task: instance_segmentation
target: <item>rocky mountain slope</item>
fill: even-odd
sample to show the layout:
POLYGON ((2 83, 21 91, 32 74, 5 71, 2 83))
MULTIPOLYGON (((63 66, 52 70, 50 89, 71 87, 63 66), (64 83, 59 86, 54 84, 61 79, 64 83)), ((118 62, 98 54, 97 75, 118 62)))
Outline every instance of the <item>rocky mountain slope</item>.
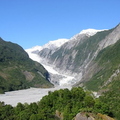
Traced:
MULTIPOLYGON (((112 86, 113 83, 119 81, 120 69, 120 38, 116 43, 100 51, 98 55, 95 60, 93 60, 92 64, 88 65, 90 66, 88 67, 92 69, 88 71, 87 76, 91 76, 89 74, 93 75, 91 77, 91 78, 87 79, 90 81, 85 82, 85 81, 87 80, 85 76, 84 79, 81 80, 81 82, 84 81, 85 83, 85 86, 88 86, 86 87, 92 90, 96 90, 103 89, 107 88, 107 89, 111 86, 112 86)), ((115 85, 114 86, 115 88, 115 85)), ((116 87, 117 89, 117 86, 116 87)))
MULTIPOLYGON (((60 85, 67 84, 72 85, 78 83, 80 82, 78 81, 87 81, 91 78, 93 74, 97 72, 101 68, 97 68, 93 70, 92 71, 91 65, 92 67, 93 63, 96 68, 96 64, 94 63, 94 59, 96 58, 100 51, 107 47, 116 43, 120 38, 120 24, 115 27, 115 28, 108 30, 98 30, 90 29, 81 31, 79 34, 77 34, 60 46, 55 49, 45 47, 44 46, 42 50, 31 50, 31 52, 28 52, 28 50, 26 50, 29 54, 30 55, 31 54, 35 56, 36 55, 40 62, 44 65, 46 65, 58 72, 54 74, 51 74, 51 79, 56 85, 56 83, 60 85), (69 77, 71 79, 68 79, 68 75, 69 77)), ((31 56, 32 60, 33 59, 35 58, 31 56)), ((51 72, 50 69, 49 72, 51 72)))
POLYGON ((28 55, 23 49, 23 48, 16 44, 9 42, 4 41, 1 37, 0 39, 0 93, 7 91, 17 90, 20 89, 24 89, 30 87, 50 87, 54 86, 49 82, 49 74, 45 69, 43 66, 38 63, 31 60, 28 55))

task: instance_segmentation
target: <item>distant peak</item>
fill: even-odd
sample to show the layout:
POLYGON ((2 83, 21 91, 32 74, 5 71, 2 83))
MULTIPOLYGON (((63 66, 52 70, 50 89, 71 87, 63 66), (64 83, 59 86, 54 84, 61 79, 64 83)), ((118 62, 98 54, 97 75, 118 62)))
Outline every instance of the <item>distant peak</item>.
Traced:
POLYGON ((36 46, 29 49, 24 50, 27 52, 36 52, 34 51, 38 52, 46 48, 51 49, 55 49, 61 46, 70 39, 66 39, 62 38, 63 39, 59 39, 52 41, 50 41, 46 44, 42 46, 36 46))
POLYGON ((38 51, 42 50, 42 47, 37 45, 38 46, 35 46, 29 49, 25 49, 26 52, 38 51))
POLYGON ((59 39, 52 41, 50 41, 42 47, 46 48, 50 48, 54 46, 55 47, 59 47, 69 40, 70 39, 61 38, 63 39, 59 39))
POLYGON ((87 30, 83 30, 78 34, 85 34, 91 36, 95 35, 97 32, 104 31, 102 30, 90 29, 85 29, 87 30))

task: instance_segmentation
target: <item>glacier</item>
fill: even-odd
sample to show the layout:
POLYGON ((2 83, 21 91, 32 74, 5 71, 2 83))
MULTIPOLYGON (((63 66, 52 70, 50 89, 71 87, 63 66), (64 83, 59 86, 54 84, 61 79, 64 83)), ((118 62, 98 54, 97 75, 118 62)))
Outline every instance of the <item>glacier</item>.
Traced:
MULTIPOLYGON (((46 44, 42 46, 36 46, 32 48, 24 50, 28 53, 28 54, 31 59, 40 63, 41 63, 50 74, 51 80, 50 78, 51 83, 52 83, 56 86, 63 86, 67 85, 71 86, 75 84, 78 81, 74 76, 67 73, 64 73, 55 68, 54 65, 48 64, 50 63, 47 60, 47 56, 43 57, 42 58, 39 54, 40 51, 45 50, 47 49, 52 50, 53 54, 54 52, 54 51, 58 49, 64 44, 68 43, 69 41, 73 41, 75 43, 73 40, 76 40, 79 35, 93 36, 94 35, 98 32, 102 31, 104 30, 89 29, 85 29, 87 30, 83 30, 79 33, 69 39, 66 39, 64 38, 52 41, 50 41, 46 44)), ((82 74, 82 72, 80 76, 81 78, 82 74)), ((53 64, 54 64, 55 61, 53 61, 53 64)))
POLYGON ((75 78, 73 76, 65 75, 67 74, 62 74, 60 73, 56 70, 50 65, 43 61, 47 61, 43 59, 38 55, 39 54, 34 53, 36 49, 34 49, 38 47, 34 47, 31 49, 27 49, 26 51, 29 55, 29 57, 33 60, 38 62, 42 64, 46 70, 50 73, 51 77, 51 81, 50 79, 51 83, 52 83, 56 86, 59 86, 57 85, 62 86, 71 85, 75 83, 75 78), (54 81, 52 80, 52 76, 53 74, 57 76, 60 76, 61 79, 57 82, 58 84, 55 84, 56 81, 54 81), (73 81, 74 79, 74 83, 73 81))

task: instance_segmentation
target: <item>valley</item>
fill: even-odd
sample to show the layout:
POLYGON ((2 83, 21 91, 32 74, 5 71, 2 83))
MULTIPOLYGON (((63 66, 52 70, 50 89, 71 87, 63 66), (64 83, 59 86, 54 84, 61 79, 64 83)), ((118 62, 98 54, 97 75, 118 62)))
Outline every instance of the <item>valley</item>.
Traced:
MULTIPOLYGON (((0 42, 0 55, 0 94, 0 101, 1 109, 4 114, 3 118, 10 117, 5 115, 8 108, 14 111, 11 115, 11 118, 20 117, 22 113, 22 115, 28 119, 34 117, 43 120, 49 118, 52 120, 55 118, 59 120, 63 118, 63 116, 65 120, 70 120, 74 117, 81 114, 77 113, 79 112, 88 117, 100 118, 104 116, 104 114, 111 117, 119 119, 120 117, 119 113, 120 111, 119 106, 120 98, 119 93, 120 85, 120 45, 120 24, 111 29, 107 30, 100 30, 90 29, 84 30, 69 39, 59 39, 48 43, 42 46, 36 46, 32 48, 24 50, 18 45, 10 42, 4 41, 1 37, 0 42), (29 112, 28 116, 25 115, 29 112)), ((109 119, 113 120, 112 118, 109 119)))

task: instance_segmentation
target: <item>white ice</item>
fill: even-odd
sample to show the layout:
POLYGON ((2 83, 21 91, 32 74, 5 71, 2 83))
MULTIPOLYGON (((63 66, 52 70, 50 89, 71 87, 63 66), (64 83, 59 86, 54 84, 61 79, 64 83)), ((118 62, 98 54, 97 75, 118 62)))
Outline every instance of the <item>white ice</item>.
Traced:
MULTIPOLYGON (((59 81, 59 85, 61 86, 70 85, 72 82, 74 78, 74 77, 66 75, 67 74, 61 74, 57 71, 51 66, 46 64, 44 64, 44 60, 41 59, 43 58, 39 58, 41 57, 37 54, 33 53, 31 49, 27 50, 26 50, 29 55, 29 57, 33 60, 38 62, 42 64, 49 73, 55 74, 63 76, 64 77, 60 80, 59 81)), ((52 80, 51 79, 51 81, 52 81, 52 80)))

